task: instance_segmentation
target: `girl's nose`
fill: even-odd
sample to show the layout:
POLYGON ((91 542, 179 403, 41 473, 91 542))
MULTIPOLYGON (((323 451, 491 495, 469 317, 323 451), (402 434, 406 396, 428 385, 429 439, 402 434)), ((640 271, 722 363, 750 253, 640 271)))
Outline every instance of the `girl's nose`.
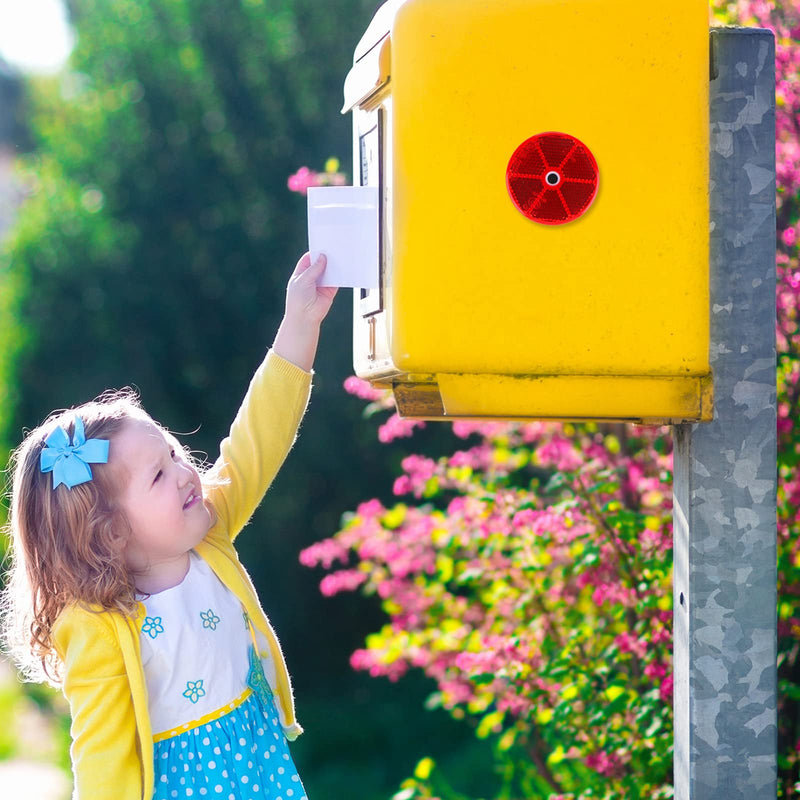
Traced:
POLYGON ((187 464, 181 461, 178 464, 179 473, 178 471, 180 485, 184 486, 193 480, 193 471, 187 464))

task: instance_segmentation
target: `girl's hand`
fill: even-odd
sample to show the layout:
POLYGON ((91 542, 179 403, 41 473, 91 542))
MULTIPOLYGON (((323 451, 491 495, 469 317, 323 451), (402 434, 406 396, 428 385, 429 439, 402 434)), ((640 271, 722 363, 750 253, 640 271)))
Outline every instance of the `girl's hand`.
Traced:
POLYGON ((316 262, 311 263, 310 255, 307 251, 299 260, 288 282, 286 297, 286 317, 301 324, 315 323, 319 325, 328 313, 337 290, 335 287, 319 287, 317 283, 325 268, 326 258, 324 254, 320 255, 316 262))
POLYGON ((307 371, 311 370, 318 343, 321 322, 329 312, 334 297, 337 291, 336 287, 319 287, 317 283, 325 267, 326 259, 323 255, 312 265, 309 253, 305 253, 298 262, 287 285, 285 313, 272 348, 280 356, 307 371))

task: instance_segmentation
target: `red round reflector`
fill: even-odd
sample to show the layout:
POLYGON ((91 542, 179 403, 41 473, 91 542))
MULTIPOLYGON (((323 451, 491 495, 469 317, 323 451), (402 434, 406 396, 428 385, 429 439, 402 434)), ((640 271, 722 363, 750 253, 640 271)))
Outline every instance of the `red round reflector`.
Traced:
POLYGON ((536 222, 551 225, 563 224, 575 220, 586 212, 594 200, 598 185, 598 166, 590 150, 575 137, 563 133, 549 132, 531 137, 522 143, 514 152, 509 161, 506 173, 507 189, 514 204, 523 215, 536 222))

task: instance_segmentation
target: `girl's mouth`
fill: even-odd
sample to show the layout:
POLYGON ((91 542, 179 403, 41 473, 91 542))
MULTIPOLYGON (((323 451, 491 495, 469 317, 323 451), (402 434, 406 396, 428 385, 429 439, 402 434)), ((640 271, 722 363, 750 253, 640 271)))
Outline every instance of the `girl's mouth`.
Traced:
POLYGON ((200 501, 201 497, 200 495, 193 491, 189 496, 183 505, 183 509, 186 510, 190 508, 198 502, 200 501))

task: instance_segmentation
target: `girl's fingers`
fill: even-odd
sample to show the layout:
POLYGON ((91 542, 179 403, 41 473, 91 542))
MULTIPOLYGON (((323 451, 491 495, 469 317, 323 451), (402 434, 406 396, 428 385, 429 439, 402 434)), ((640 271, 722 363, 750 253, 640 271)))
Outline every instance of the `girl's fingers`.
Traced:
POLYGON ((301 274, 308 269, 311 264, 310 252, 305 252, 301 257, 297 263, 295 267, 291 277, 295 277, 301 274))
POLYGON ((314 281, 320 276, 325 267, 327 260, 325 254, 320 254, 316 261, 312 263, 310 253, 306 252, 300 259, 297 264, 291 277, 295 278, 308 271, 308 278, 314 281))
POLYGON ((311 264, 309 268, 314 276, 317 277, 321 274, 325 267, 327 262, 326 256, 324 254, 320 254, 315 262, 311 264))

